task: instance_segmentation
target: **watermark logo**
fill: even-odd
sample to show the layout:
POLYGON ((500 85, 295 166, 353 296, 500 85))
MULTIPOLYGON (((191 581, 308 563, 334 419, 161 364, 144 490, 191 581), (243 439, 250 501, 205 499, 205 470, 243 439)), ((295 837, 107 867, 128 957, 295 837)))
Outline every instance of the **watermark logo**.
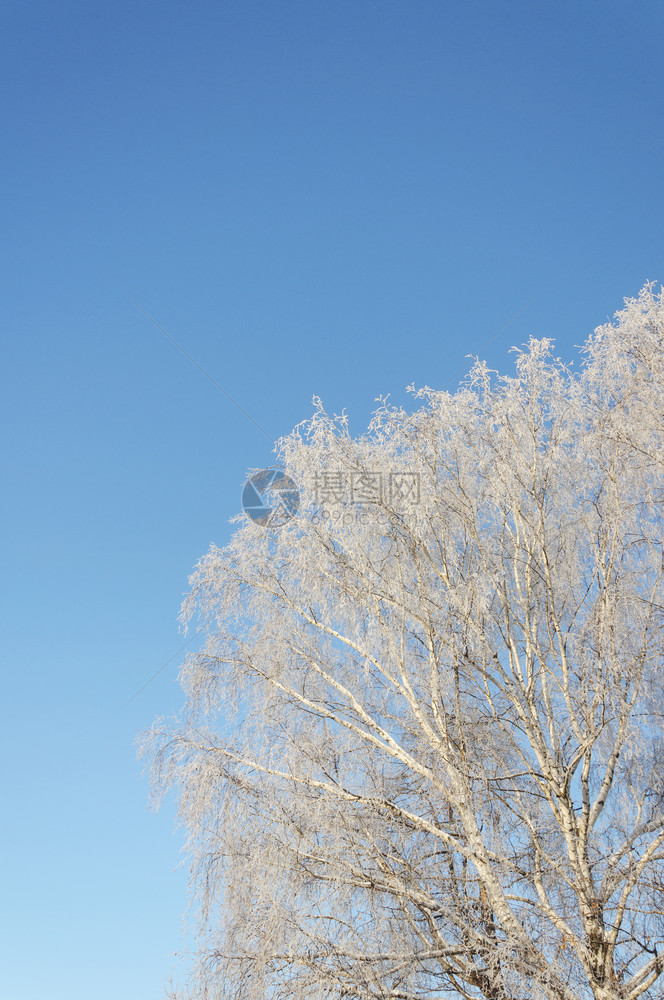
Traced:
MULTIPOLYGON (((338 470, 315 473, 305 492, 310 494, 316 508, 312 515, 313 524, 328 520, 342 524, 375 522, 378 511, 384 513, 383 523, 388 524, 390 515, 397 515, 420 502, 420 477, 418 472, 404 471, 379 472, 361 469, 348 472, 338 470)), ((293 480, 280 469, 272 467, 255 472, 245 485, 242 495, 242 505, 245 512, 254 523, 263 526, 281 526, 297 514, 301 505, 300 491, 293 480)))
POLYGON ((254 523, 262 526, 281 525, 297 514, 300 502, 299 492, 293 480, 280 469, 268 468, 259 471, 252 475, 245 485, 242 494, 242 505, 245 512, 254 523))
POLYGON ((331 471, 314 474, 312 491, 315 502, 326 506, 346 504, 364 505, 385 503, 392 508, 420 504, 420 478, 418 472, 404 471, 377 472, 364 469, 359 469, 346 473, 342 471, 331 471))

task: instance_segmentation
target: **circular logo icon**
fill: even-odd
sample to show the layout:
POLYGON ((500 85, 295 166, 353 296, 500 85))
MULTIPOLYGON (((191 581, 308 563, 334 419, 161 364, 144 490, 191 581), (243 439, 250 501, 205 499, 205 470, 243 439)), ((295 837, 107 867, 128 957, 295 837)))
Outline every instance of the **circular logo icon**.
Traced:
POLYGON ((281 525, 294 516, 299 508, 299 492, 293 480, 282 471, 274 468, 259 470, 245 484, 242 495, 242 505, 245 512, 254 522, 262 526, 281 525))

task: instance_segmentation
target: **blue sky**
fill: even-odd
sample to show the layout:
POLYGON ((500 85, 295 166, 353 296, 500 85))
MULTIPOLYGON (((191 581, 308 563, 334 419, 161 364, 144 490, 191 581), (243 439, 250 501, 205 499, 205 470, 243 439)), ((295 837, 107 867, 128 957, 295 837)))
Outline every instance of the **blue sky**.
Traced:
POLYGON ((171 807, 154 817, 131 743, 137 732, 180 706, 176 659, 127 706, 128 698, 181 647, 176 618, 190 569, 211 543, 227 542, 248 469, 271 464, 271 441, 309 415, 314 392, 361 431, 380 392, 402 402, 407 383, 441 386, 528 300, 533 300, 482 354, 494 368, 511 367, 508 349, 531 336, 553 336, 564 358, 648 279, 663 279, 664 9, 660 3, 385 0, 219 0, 95 3, 4 0, 0 17, 2 240, 3 573, 3 896, 0 991, 11 1000, 157 1000, 181 946, 186 884, 171 807), (263 435, 146 317, 129 299, 137 301, 268 433, 263 435))

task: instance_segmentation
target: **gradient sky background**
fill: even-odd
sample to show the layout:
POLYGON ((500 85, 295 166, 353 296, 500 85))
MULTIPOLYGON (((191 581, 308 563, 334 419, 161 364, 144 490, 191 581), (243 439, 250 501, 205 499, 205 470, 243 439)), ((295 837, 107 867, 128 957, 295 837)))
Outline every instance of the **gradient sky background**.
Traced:
POLYGON ((178 657, 127 706, 126 702, 183 644, 175 621, 190 569, 211 543, 226 543, 248 469, 271 464, 271 442, 310 414, 314 392, 334 411, 349 410, 352 429, 361 433, 379 392, 403 402, 408 382, 441 386, 532 296, 534 300, 482 354, 493 368, 512 370, 509 347, 535 336, 553 336, 564 359, 647 280, 664 278, 664 6, 659 2, 432 2, 428 0, 222 0, 4 1, 0 15, 3 363, 3 625, 1 994, 11 1000, 158 1000, 181 945, 187 886, 171 807, 153 815, 131 741, 156 717, 179 708, 178 657), (268 433, 265 437, 127 298, 132 296, 268 433))

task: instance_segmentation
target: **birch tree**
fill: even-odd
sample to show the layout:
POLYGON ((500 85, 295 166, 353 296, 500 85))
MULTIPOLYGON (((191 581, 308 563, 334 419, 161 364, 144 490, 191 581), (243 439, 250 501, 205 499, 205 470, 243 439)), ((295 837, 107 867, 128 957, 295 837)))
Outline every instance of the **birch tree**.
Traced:
POLYGON ((551 341, 534 339, 516 352, 513 374, 500 376, 478 361, 457 392, 416 389, 409 410, 381 401, 365 435, 352 437, 345 417, 330 416, 318 402, 313 417, 279 443, 279 462, 301 492, 296 516, 260 525, 243 515, 229 546, 209 550, 193 574, 182 617, 206 636, 201 651, 188 657, 181 674, 187 705, 178 719, 157 722, 146 741, 157 796, 174 787, 191 860, 200 952, 183 996, 227 1000, 428 1000, 461 997, 471 1000, 629 1000, 662 997, 664 960, 664 585, 664 299, 651 284, 586 341, 578 371, 556 358, 551 341))

